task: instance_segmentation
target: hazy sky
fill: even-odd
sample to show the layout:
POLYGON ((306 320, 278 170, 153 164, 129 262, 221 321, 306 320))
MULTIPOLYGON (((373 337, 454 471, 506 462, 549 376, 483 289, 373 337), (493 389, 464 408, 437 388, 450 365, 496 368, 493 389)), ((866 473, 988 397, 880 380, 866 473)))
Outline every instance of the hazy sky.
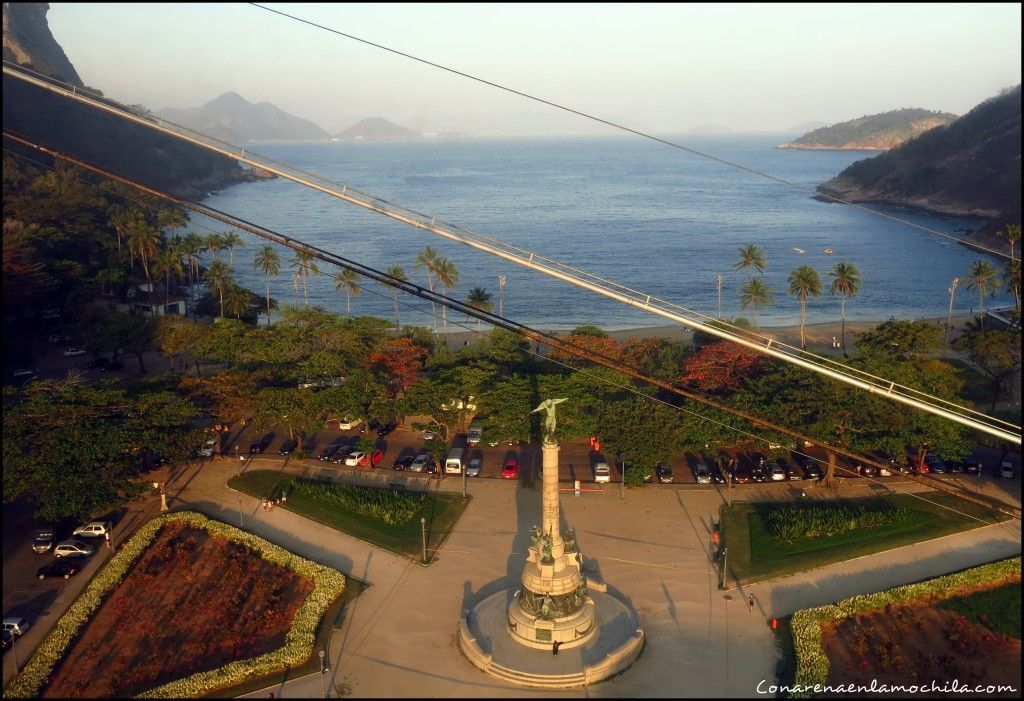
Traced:
MULTIPOLYGON (((961 113, 1021 80, 1021 4, 724 5, 356 4, 271 4, 290 14, 639 129, 675 134, 707 123, 737 130, 776 131, 809 121, 835 122, 907 106, 961 113)), ((50 4, 49 27, 86 83, 119 100, 152 108, 195 107, 229 90, 253 102, 269 101, 334 133, 365 117, 380 116, 422 132, 459 130, 475 135, 518 134, 609 133, 607 128, 245 4, 50 4)))

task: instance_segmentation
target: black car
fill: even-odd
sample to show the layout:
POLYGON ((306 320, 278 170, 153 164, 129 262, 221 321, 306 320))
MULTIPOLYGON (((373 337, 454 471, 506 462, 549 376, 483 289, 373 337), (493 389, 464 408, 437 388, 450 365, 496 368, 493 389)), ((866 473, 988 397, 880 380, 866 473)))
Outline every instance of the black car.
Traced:
POLYGON ((815 461, 807 459, 802 467, 807 479, 821 479, 823 476, 823 472, 820 464, 815 461))
POLYGON ((406 455, 398 458, 394 461, 393 466, 393 470, 408 470, 411 465, 415 459, 415 456, 410 455, 406 455))
POLYGON ((249 454, 262 454, 271 444, 273 437, 272 435, 267 435, 258 440, 251 443, 249 449, 249 454))
POLYGON ((38 579, 43 580, 49 577, 62 577, 67 580, 73 575, 78 573, 82 568, 85 558, 73 556, 59 558, 37 570, 37 575, 38 579))
POLYGON ((658 482, 667 484, 673 482, 673 475, 671 467, 666 465, 663 463, 658 463, 655 468, 655 472, 658 482))
POLYGON ((718 463, 713 459, 706 457, 704 459, 706 465, 708 466, 711 477, 712 483, 717 484, 724 484, 727 482, 726 477, 718 463))
POLYGON ((931 473, 942 474, 947 473, 947 468, 945 463, 941 457, 933 453, 928 453, 925 457, 925 462, 931 473))
POLYGON ((787 479, 792 481, 803 480, 803 472, 794 464, 784 460, 780 460, 779 463, 784 469, 787 479))
POLYGON ((298 446, 298 441, 295 439, 287 439, 282 444, 279 450, 279 455, 290 455, 298 446))
MULTIPOLYGON (((751 482, 760 483, 768 481, 768 473, 765 467, 759 464, 752 467, 750 471, 750 478, 751 482)), ((737 473, 737 482, 740 482, 739 473, 737 473)))
POLYGON ((324 461, 328 461, 332 460, 339 450, 341 450, 344 446, 344 444, 332 444, 327 447, 320 455, 320 460, 324 461))
POLYGON ((982 467, 981 461, 976 458, 970 457, 962 460, 949 461, 948 465, 951 471, 955 473, 963 473, 980 474, 982 467))
POLYGON ((381 426, 377 429, 379 436, 383 437, 394 431, 397 428, 398 424, 396 421, 391 421, 381 426))
POLYGON ((13 636, 8 630, 4 629, 2 631, 2 638, 0 638, 0 647, 2 647, 3 654, 12 647, 13 643, 13 636))

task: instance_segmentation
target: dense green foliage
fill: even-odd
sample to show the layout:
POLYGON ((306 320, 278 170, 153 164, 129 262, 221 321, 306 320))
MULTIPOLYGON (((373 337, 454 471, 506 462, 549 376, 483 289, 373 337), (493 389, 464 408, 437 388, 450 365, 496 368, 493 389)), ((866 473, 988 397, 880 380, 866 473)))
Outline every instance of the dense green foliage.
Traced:
POLYGON ((816 129, 796 139, 793 143, 799 145, 803 144, 842 147, 850 143, 873 138, 905 140, 915 135, 913 124, 923 120, 940 120, 944 123, 949 123, 958 117, 954 114, 915 108, 908 108, 872 115, 868 115, 833 125, 816 129))
POLYGON ((356 514, 391 525, 406 523, 418 513, 427 497, 424 493, 387 490, 344 484, 329 484, 312 480, 296 479, 282 487, 282 491, 291 496, 299 495, 321 500, 326 503, 342 509, 346 509, 356 514))
POLYGON ((860 528, 870 528, 904 520, 910 515, 904 507, 895 505, 883 499, 869 502, 846 502, 840 501, 823 503, 805 502, 773 508, 761 516, 769 534, 776 539, 790 543, 802 538, 818 538, 860 528))

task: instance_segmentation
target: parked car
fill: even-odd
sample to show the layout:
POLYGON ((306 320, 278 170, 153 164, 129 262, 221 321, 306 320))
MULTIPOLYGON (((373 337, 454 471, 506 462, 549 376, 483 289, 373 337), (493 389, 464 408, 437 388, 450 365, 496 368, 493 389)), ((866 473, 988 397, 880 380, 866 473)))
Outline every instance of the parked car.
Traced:
POLYGON ((766 463, 766 469, 769 473, 772 481, 785 481, 787 478, 785 469, 781 465, 771 462, 773 463, 766 463))
POLYGON ((466 468, 466 476, 475 477, 480 475, 482 468, 482 458, 478 456, 470 459, 470 460, 466 468))
POLYGON ((354 428, 360 425, 364 420, 360 418, 355 419, 345 418, 339 422, 339 429, 345 430, 349 430, 354 428))
POLYGON ((736 462, 732 468, 733 482, 737 484, 743 484, 751 482, 751 474, 745 466, 741 465, 736 462))
POLYGON ((421 453, 415 457, 408 469, 413 472, 425 472, 428 465, 434 465, 434 460, 428 453, 421 453))
MULTIPOLYGON (((770 475, 763 465, 758 464, 751 467, 750 470, 750 482, 761 483, 768 481, 770 475)), ((737 482, 741 481, 738 477, 737 482)))
POLYGON ((8 630, 2 629, 1 633, 3 637, 0 637, 0 648, 4 654, 10 649, 12 649, 14 637, 8 630))
POLYGON ((694 468, 695 479, 698 484, 710 484, 711 478, 709 468, 704 463, 697 463, 694 468))
POLYGON ((52 562, 39 568, 37 572, 38 579, 43 580, 49 577, 62 577, 67 580, 73 575, 81 571, 85 561, 84 557, 78 556, 69 556, 56 559, 52 562))
POLYGON ((819 463, 813 460, 809 460, 802 466, 807 479, 821 479, 823 476, 823 471, 819 463))
POLYGON ((467 437, 467 444, 471 446, 476 446, 482 439, 482 427, 478 426, 472 426, 469 430, 467 437))
POLYGON ((216 447, 219 439, 216 435, 207 440, 199 450, 199 455, 202 457, 210 457, 214 456, 216 447))
POLYGON ((369 463, 371 467, 375 467, 380 463, 384 456, 384 451, 380 449, 376 449, 368 456, 364 453, 363 455, 357 463, 358 466, 366 466, 369 458, 369 463))
POLYGON ((3 618, 3 629, 13 636, 17 637, 23 635, 30 627, 28 620, 20 616, 8 616, 3 618))
POLYGON ((32 380, 37 379, 37 371, 33 369, 19 368, 13 371, 12 376, 14 380, 32 380))
POLYGON ((658 463, 655 467, 655 474, 659 483, 667 484, 673 482, 673 475, 671 467, 662 463, 658 463))
POLYGON ((56 541, 56 532, 54 528, 50 527, 43 527, 35 530, 32 546, 33 551, 40 554, 48 552, 52 549, 56 541))
POLYGON ((874 477, 878 476, 878 472, 877 468, 873 465, 869 464, 862 464, 858 463, 857 466, 858 470, 858 474, 864 477, 874 477))
POLYGON ((59 542, 54 549, 55 556, 59 558, 62 557, 76 555, 92 555, 95 551, 95 547, 79 540, 67 540, 59 542))
POLYGON ((981 461, 973 457, 969 457, 961 460, 950 461, 948 465, 953 473, 967 473, 980 474, 982 469, 982 465, 981 461))
POLYGON ((52 344, 65 344, 71 342, 71 336, 63 334, 50 334, 47 338, 48 342, 52 344))
POLYGON ((249 449, 249 454, 262 454, 270 445, 273 438, 273 434, 268 434, 258 440, 251 443, 249 449))
POLYGON ((505 479, 517 479, 519 471, 519 461, 513 457, 506 460, 506 461, 502 469, 501 477, 505 479))
POLYGON ((727 480, 726 476, 723 472, 719 463, 712 458, 705 455, 704 462, 708 465, 711 478, 713 484, 725 484, 727 480))
POLYGON ((279 449, 279 455, 290 455, 298 446, 298 440, 289 438, 284 441, 279 449))
POLYGON ((364 461, 365 456, 365 452, 356 450, 350 452, 344 460, 344 464, 347 466, 354 467, 358 465, 360 461, 364 461))
POLYGON ((321 453, 319 457, 321 461, 329 461, 334 458, 338 451, 344 448, 344 444, 330 444, 321 453))
POLYGON ((83 349, 75 347, 70 347, 65 349, 63 353, 64 357, 75 357, 85 355, 86 351, 83 349))
POLYGON ((393 470, 409 470, 415 459, 415 456, 409 455, 397 458, 393 464, 393 470))
POLYGON ((786 478, 791 481, 799 481, 803 479, 803 471, 794 464, 787 461, 780 461, 779 463, 783 468, 785 470, 786 478))
POLYGON ((1000 478, 1013 479, 1015 475, 1014 467, 1011 461, 1007 460, 1003 460, 1000 465, 999 474, 1000 478))
POLYGON ((102 537, 111 531, 112 525, 110 521, 94 521, 86 524, 75 529, 72 534, 73 537, 102 537))
POLYGON ((595 483, 610 483, 611 479, 611 473, 610 468, 606 462, 599 462, 594 464, 593 468, 594 480, 595 483))
POLYGON ((947 468, 943 459, 939 456, 933 453, 928 453, 925 457, 925 462, 931 473, 943 474, 947 472, 947 468))
POLYGON ((378 435, 382 437, 388 435, 396 429, 398 425, 397 421, 391 421, 386 423, 378 428, 378 435))

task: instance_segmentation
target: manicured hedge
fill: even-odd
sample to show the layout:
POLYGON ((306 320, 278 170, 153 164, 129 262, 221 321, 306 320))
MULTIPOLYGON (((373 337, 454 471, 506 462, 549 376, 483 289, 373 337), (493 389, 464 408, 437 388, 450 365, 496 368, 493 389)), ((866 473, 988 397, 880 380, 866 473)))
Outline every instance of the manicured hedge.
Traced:
MULTIPOLYGON (((923 599, 944 600, 983 584, 1021 578, 1021 558, 1017 557, 980 566, 934 579, 898 587, 877 593, 852 597, 831 605, 798 611, 792 616, 791 627, 796 661, 795 686, 804 689, 825 684, 829 673, 829 660, 822 647, 822 624, 846 619, 858 614, 879 610, 890 604, 903 604, 923 599)), ((811 691, 791 694, 797 697, 810 697, 811 691)))
POLYGON ((4 692, 9 697, 32 697, 38 694, 46 679, 60 660, 81 628, 102 603, 104 599, 125 577, 135 562, 150 545, 163 525, 170 521, 178 521, 195 528, 200 528, 251 549, 269 562, 289 569, 313 582, 314 588, 298 610, 282 647, 261 656, 232 662, 220 668, 195 674, 140 694, 141 697, 198 697, 254 677, 265 676, 288 665, 301 665, 312 655, 317 626, 325 610, 344 591, 345 579, 339 572, 297 556, 280 547, 246 532, 194 512, 176 512, 157 517, 139 529, 95 576, 38 647, 21 672, 11 680, 4 692))

